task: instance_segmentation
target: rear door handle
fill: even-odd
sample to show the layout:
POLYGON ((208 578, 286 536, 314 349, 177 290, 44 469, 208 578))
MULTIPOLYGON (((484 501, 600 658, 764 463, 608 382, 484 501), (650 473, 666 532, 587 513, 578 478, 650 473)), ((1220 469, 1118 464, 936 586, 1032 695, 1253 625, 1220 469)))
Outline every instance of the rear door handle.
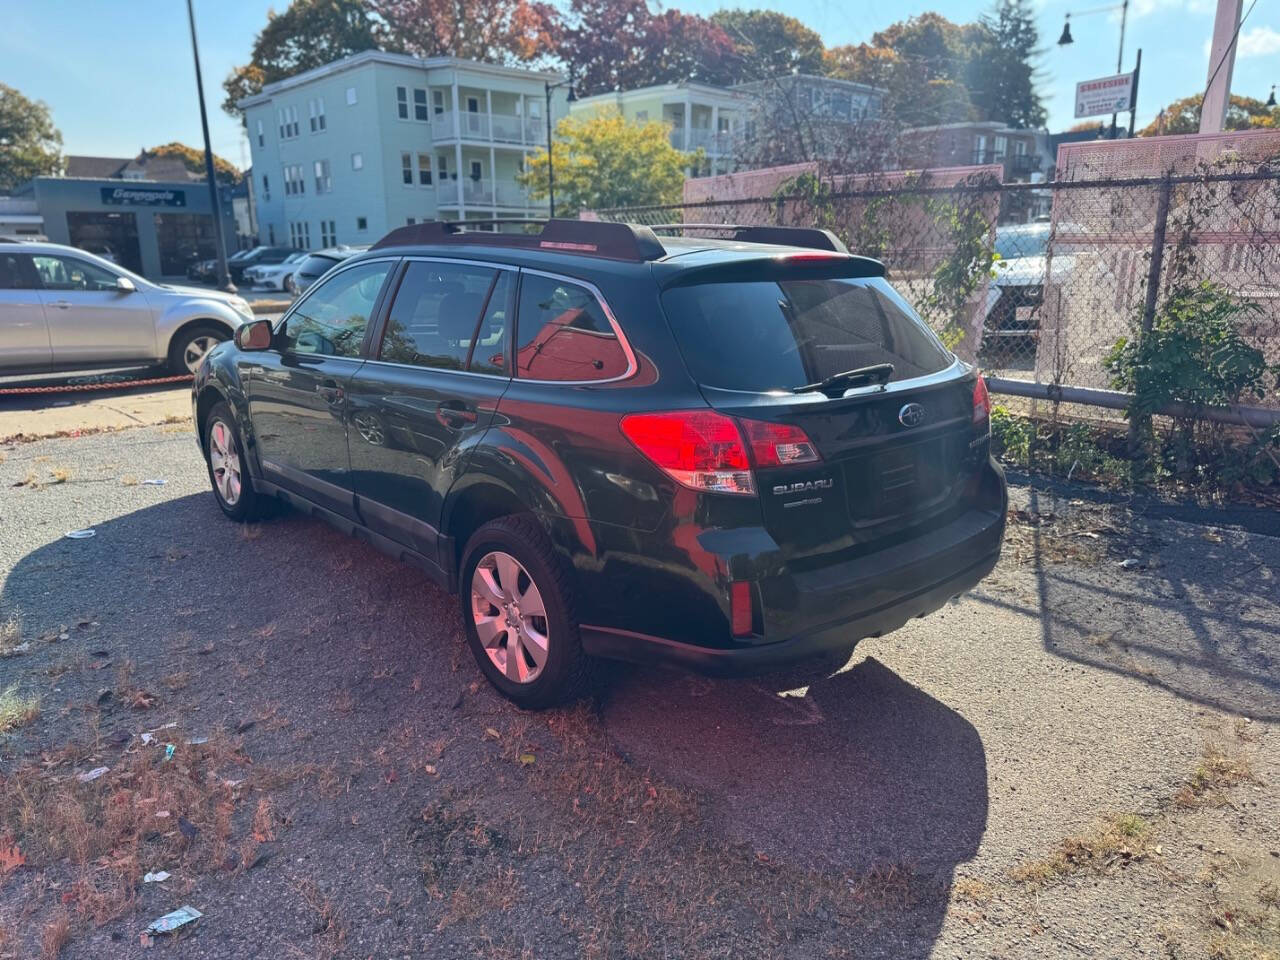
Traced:
POLYGON ((475 424, 478 418, 475 410, 456 402, 444 402, 437 407, 436 418, 444 426, 456 429, 475 424))
POLYGON ((71 306, 71 302, 64 300, 58 300, 52 302, 50 305, 59 309, 69 309, 71 306))
POLYGON ((327 379, 315 385, 315 392, 319 395, 327 402, 332 403, 341 402, 344 396, 343 388, 335 380, 327 379))

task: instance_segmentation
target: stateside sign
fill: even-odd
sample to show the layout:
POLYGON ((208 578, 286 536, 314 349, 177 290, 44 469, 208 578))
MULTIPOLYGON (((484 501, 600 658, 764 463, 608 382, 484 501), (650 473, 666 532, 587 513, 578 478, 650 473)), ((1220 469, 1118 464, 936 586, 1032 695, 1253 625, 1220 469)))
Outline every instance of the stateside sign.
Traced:
POLYGON ((1130 72, 1100 78, 1078 83, 1076 87, 1075 108, 1076 119, 1106 114, 1125 112, 1131 109, 1134 86, 1134 73, 1130 72))

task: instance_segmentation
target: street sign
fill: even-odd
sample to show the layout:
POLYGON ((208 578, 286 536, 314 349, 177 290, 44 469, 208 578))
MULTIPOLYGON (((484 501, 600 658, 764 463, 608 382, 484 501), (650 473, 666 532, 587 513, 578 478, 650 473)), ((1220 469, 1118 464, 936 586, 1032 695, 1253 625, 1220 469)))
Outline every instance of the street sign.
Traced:
POLYGON ((1135 81, 1135 73, 1130 72, 1081 82, 1076 85, 1075 114, 1076 119, 1099 115, 1125 112, 1131 110, 1135 81))

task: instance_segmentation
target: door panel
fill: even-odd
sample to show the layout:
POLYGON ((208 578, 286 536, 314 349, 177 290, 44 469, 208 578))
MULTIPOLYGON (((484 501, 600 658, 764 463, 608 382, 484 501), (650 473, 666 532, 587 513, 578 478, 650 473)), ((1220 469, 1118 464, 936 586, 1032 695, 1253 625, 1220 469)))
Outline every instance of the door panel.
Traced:
POLYGON ((264 473, 272 480, 349 519, 356 519, 346 432, 348 386, 363 362, 361 354, 370 317, 374 315, 395 260, 363 262, 333 275, 313 288, 287 317, 276 335, 277 349, 240 354, 238 362, 247 397, 259 461, 264 473))
POLYGON ((64 255, 34 254, 33 259, 42 287, 40 294, 48 327, 53 364, 58 365, 140 361, 158 358, 153 310, 142 291, 121 291, 116 288, 117 275, 86 260, 64 255))
POLYGON ((0 249, 0 371, 40 371, 48 369, 51 363, 51 353, 49 335, 35 272, 29 256, 0 249))
POLYGON ((385 333, 375 357, 358 371, 348 389, 348 438, 359 511, 369 527, 433 558, 444 497, 464 467, 471 448, 491 423, 499 400, 508 385, 507 324, 516 271, 418 259, 409 262, 388 314, 385 333))

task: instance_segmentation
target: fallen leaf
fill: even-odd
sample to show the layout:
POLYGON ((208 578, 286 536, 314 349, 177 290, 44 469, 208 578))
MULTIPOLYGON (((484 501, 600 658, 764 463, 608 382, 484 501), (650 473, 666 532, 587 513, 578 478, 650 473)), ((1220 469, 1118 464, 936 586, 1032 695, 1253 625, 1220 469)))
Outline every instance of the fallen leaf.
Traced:
POLYGON ((1202 539, 1208 542, 1215 543, 1222 543, 1223 539, 1222 535, 1212 530, 1205 530, 1202 534, 1202 539))
POLYGON ((495 728, 490 727, 486 728, 484 738, 491 739, 498 742, 501 738, 500 733, 495 728))
POLYGON ((26 863, 26 858, 15 841, 5 840, 0 843, 0 875, 7 875, 15 871, 26 863))
POLYGON ((527 753, 519 755, 519 761, 522 766, 529 766, 534 764, 536 760, 535 754, 527 753))

